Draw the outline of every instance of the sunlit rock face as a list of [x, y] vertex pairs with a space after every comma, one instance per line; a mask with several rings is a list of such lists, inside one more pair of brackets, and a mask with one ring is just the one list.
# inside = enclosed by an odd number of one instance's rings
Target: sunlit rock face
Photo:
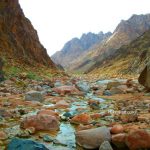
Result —
[[1, 0], [0, 3], [0, 55], [9, 59], [9, 61], [17, 59], [16, 60], [19, 62], [32, 65], [35, 63], [39, 63], [43, 65], [46, 65], [50, 67], [55, 68], [54, 64], [49, 57], [46, 51], [46, 50], [41, 44], [38, 37], [37, 32], [33, 27], [31, 23], [25, 16], [19, 4], [18, 0]]

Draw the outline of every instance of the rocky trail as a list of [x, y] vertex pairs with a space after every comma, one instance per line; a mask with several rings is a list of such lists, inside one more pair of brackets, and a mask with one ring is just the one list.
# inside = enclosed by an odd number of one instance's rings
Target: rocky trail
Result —
[[144, 87], [139, 84], [137, 80], [128, 79], [115, 79], [105, 80], [89, 81], [82, 79], [65, 77], [63, 78], [56, 78], [52, 80], [44, 80], [40, 81], [30, 80], [26, 78], [11, 78], [0, 83], [0, 150], [26, 150], [30, 149], [39, 150], [82, 150], [86, 149], [113, 150], [127, 150], [146, 149], [150, 148], [150, 93], [147, 92]]

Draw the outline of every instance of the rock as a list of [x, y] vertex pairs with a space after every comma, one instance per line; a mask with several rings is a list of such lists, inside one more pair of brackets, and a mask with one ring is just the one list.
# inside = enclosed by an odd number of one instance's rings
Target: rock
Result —
[[43, 141], [48, 142], [53, 142], [54, 138], [52, 138], [52, 137], [48, 135], [44, 135], [43, 137]]
[[125, 92], [122, 88], [116, 87], [114, 87], [110, 89], [110, 91], [112, 95], [117, 94], [125, 94]]
[[36, 114], [41, 115], [49, 115], [54, 116], [58, 119], [60, 119], [59, 114], [60, 113], [50, 110], [41, 110]]
[[101, 145], [99, 149], [100, 150], [113, 150], [109, 142], [108, 141], [104, 141]]
[[141, 73], [138, 79], [139, 83], [144, 86], [147, 90], [150, 90], [150, 62], [149, 62]]
[[56, 108], [64, 109], [69, 107], [70, 105], [70, 104], [63, 100], [62, 100], [58, 102], [53, 106]]
[[105, 90], [103, 93], [103, 95], [108, 96], [112, 96], [112, 94], [109, 90]]
[[4, 64], [1, 58], [0, 59], [0, 82], [4, 80], [4, 74], [2, 68], [3, 70], [3, 66]]
[[0, 140], [6, 140], [8, 138], [5, 132], [1, 131], [0, 132]]
[[150, 132], [145, 130], [135, 130], [133, 131], [132, 131], [127, 135], [126, 139], [126, 143], [129, 148], [129, 149], [134, 150], [145, 148], [145, 149], [148, 148], [146, 149], [150, 148]]
[[90, 115], [83, 113], [84, 114], [79, 114], [73, 117], [70, 121], [71, 123], [80, 124], [90, 124], [92, 121], [92, 119]]
[[59, 128], [59, 122], [57, 118], [53, 116], [49, 115], [42, 114], [38, 115], [35, 115], [27, 117], [21, 122], [20, 127], [24, 129], [32, 127], [34, 127], [36, 131], [42, 130], [46, 131], [47, 130], [58, 130]]
[[9, 111], [5, 109], [0, 109], [0, 116], [6, 118], [12, 118], [13, 114]]
[[118, 87], [120, 84], [121, 86], [121, 83], [117, 81], [113, 81], [115, 82], [110, 82], [107, 84], [107, 88], [105, 89], [110, 90], [111, 88]]
[[88, 125], [84, 125], [80, 124], [77, 128], [78, 131], [83, 130], [91, 129], [93, 126], [92, 124]]
[[67, 94], [75, 94], [79, 93], [78, 89], [73, 86], [58, 86], [60, 87], [53, 88], [52, 91], [57, 93], [63, 96]]
[[31, 135], [35, 133], [36, 131], [34, 127], [30, 127], [25, 130], [26, 131]]
[[8, 146], [7, 150], [50, 150], [44, 146], [44, 145], [34, 141], [30, 140], [23, 139], [13, 138], [8, 145]]
[[91, 129], [79, 131], [75, 134], [76, 138], [76, 143], [82, 147], [86, 149], [94, 149], [99, 148], [101, 144], [105, 141], [110, 141], [111, 139], [110, 130], [108, 128], [104, 127], [101, 127], [97, 128]]
[[125, 133], [118, 133], [120, 134], [116, 134], [112, 135], [112, 142], [115, 146], [119, 148], [123, 148], [126, 147], [125, 141], [126, 135]]
[[57, 80], [54, 84], [54, 87], [58, 87], [62, 86], [62, 85], [61, 81]]
[[25, 100], [28, 101], [35, 101], [42, 102], [44, 99], [42, 94], [40, 93], [42, 92], [34, 91], [30, 91], [26, 93], [25, 96]]
[[81, 91], [86, 93], [90, 91], [90, 87], [88, 83], [84, 81], [78, 81], [76, 84], [77, 89], [79, 89]]
[[112, 130], [110, 130], [112, 134], [116, 134], [121, 133], [125, 130], [124, 129], [122, 125], [118, 124], [119, 125], [115, 125], [110, 129]]
[[97, 100], [89, 100], [88, 103], [90, 107], [91, 108], [95, 110], [99, 109], [99, 104], [101, 103]]

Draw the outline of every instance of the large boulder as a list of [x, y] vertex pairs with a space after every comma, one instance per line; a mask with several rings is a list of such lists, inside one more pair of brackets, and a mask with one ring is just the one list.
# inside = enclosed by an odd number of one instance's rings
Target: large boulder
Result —
[[30, 91], [26, 93], [25, 96], [25, 100], [28, 101], [35, 101], [42, 102], [44, 99], [42, 93], [38, 91]]
[[149, 62], [141, 73], [138, 79], [139, 83], [149, 90], [150, 90], [150, 62]]
[[77, 144], [86, 149], [94, 149], [99, 148], [101, 144], [105, 141], [109, 141], [109, 142], [111, 141], [111, 137], [110, 130], [106, 127], [101, 127], [97, 128], [91, 129], [79, 131], [75, 134], [76, 136], [76, 140]]
[[150, 147], [150, 132], [145, 130], [139, 129], [140, 130], [131, 131], [126, 137], [126, 143], [129, 148], [129, 149], [133, 150], [144, 149], [149, 149]]
[[44, 145], [37, 142], [31, 140], [23, 139], [13, 138], [15, 139], [12, 139], [8, 145], [8, 146], [7, 150], [50, 150], [44, 146]]
[[39, 115], [35, 115], [24, 118], [25, 119], [21, 122], [20, 127], [24, 129], [31, 128], [29, 127], [33, 127], [36, 128], [34, 129], [38, 131], [40, 130], [47, 131], [54, 130], [58, 130], [59, 128], [59, 122], [57, 118], [55, 116], [43, 114], [37, 114]]
[[99, 149], [100, 150], [113, 150], [113, 149], [108, 141], [104, 141], [101, 145]]
[[4, 66], [2, 59], [0, 57], [0, 81], [3, 81], [4, 79], [3, 69], [2, 71], [3, 68], [3, 64]]

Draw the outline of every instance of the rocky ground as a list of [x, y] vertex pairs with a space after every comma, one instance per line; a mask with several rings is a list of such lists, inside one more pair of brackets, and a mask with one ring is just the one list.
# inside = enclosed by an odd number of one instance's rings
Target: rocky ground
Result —
[[11, 78], [0, 83], [0, 150], [29, 150], [27, 149], [36, 150], [81, 150], [85, 149], [114, 150], [125, 150], [150, 149], [150, 93], [147, 92], [144, 87], [139, 84], [137, 80], [117, 79], [103, 80], [91, 81], [75, 78], [63, 77], [65, 78], [56, 78], [52, 80], [42, 80], [40, 81], [30, 80], [24, 77], [18, 78]]

